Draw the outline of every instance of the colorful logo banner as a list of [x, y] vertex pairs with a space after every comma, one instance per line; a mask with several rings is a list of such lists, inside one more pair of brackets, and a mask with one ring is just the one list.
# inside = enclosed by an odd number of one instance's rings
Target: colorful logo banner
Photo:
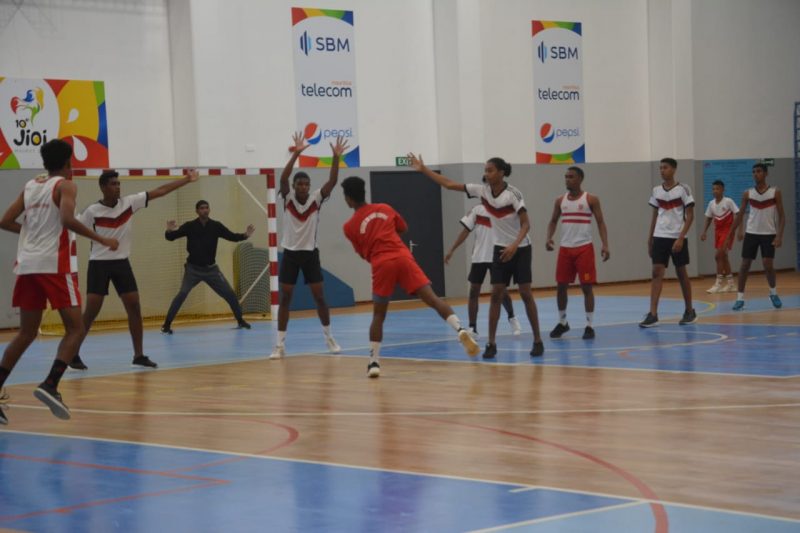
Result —
[[331, 145], [339, 135], [348, 141], [349, 149], [342, 157], [342, 165], [355, 168], [360, 165], [357, 123], [357, 102], [356, 97], [353, 11], [305, 8], [292, 8], [294, 70], [296, 87], [296, 115], [298, 124], [302, 129], [310, 146], [299, 159], [300, 166], [329, 167], [332, 161]]
[[100, 81], [0, 78], [0, 169], [41, 168], [40, 146], [49, 140], [61, 138], [73, 145], [74, 153], [72, 163], [75, 168], [103, 168], [109, 166], [108, 140], [104, 83]]
[[572, 164], [585, 162], [585, 149], [583, 117], [582, 62], [582, 24], [578, 22], [532, 21], [533, 72], [536, 163]]

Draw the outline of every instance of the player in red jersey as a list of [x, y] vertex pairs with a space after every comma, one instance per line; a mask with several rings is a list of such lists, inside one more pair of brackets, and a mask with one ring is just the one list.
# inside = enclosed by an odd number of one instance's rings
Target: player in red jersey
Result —
[[479, 347], [467, 330], [463, 328], [453, 309], [433, 292], [430, 281], [418, 265], [399, 235], [408, 229], [406, 221], [388, 204], [368, 204], [365, 200], [365, 181], [357, 177], [349, 177], [342, 182], [346, 203], [356, 211], [344, 226], [344, 232], [358, 254], [372, 265], [373, 318], [370, 328], [370, 339], [371, 349], [367, 372], [369, 377], [378, 377], [380, 373], [379, 356], [383, 333], [383, 326], [391, 295], [398, 284], [408, 293], [415, 295], [432, 308], [458, 333], [458, 338], [468, 355], [472, 357], [478, 355]]

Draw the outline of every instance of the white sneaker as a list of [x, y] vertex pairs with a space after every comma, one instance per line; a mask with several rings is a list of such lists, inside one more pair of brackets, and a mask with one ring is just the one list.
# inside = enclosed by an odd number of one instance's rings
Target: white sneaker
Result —
[[468, 330], [469, 333], [476, 341], [479, 337], [479, 335], [475, 328], [470, 327]]
[[340, 346], [332, 336], [326, 336], [326, 344], [330, 353], [337, 354], [343, 350]]
[[458, 332], [458, 338], [468, 356], [473, 357], [477, 356], [480, 351], [480, 347], [467, 329], [462, 328]]
[[517, 317], [512, 317], [508, 319], [508, 320], [512, 330], [512, 334], [516, 336], [521, 335], [521, 326], [520, 322]]
[[369, 378], [376, 378], [380, 376], [380, 366], [377, 361], [373, 361], [368, 364], [368, 370], [367, 374]]
[[725, 288], [720, 291], [721, 292], [726, 292], [730, 293], [731, 292], [738, 292], [737, 287], [735, 283], [731, 281], [732, 282], [729, 282]]
[[270, 360], [274, 360], [281, 359], [285, 356], [285, 346], [282, 344], [276, 344], [271, 355], [269, 357]]
[[713, 285], [713, 286], [706, 290], [706, 292], [710, 294], [714, 294], [719, 293], [724, 291], [722, 284], [718, 281]]

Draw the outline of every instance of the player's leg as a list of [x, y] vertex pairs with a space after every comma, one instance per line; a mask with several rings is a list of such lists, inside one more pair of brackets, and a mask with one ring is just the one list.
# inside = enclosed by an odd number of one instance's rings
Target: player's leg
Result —
[[479, 307], [479, 301], [481, 288], [481, 284], [475, 283], [470, 283], [468, 298], [468, 321], [470, 330], [475, 334], [477, 334], [477, 319]]
[[370, 348], [370, 358], [368, 364], [367, 373], [368, 377], [375, 378], [380, 376], [380, 349], [383, 337], [383, 326], [386, 316], [389, 304], [389, 298], [374, 295], [373, 300], [373, 315], [369, 330]]
[[745, 302], [745, 290], [748, 277], [752, 262], [757, 256], [760, 243], [758, 236], [746, 232], [742, 243], [741, 260], [738, 278], [737, 297], [732, 310], [737, 311], [743, 309]]
[[202, 277], [198, 271], [191, 265], [187, 263], [184, 267], [184, 274], [180, 288], [178, 292], [171, 302], [165, 321], [161, 328], [162, 333], [172, 334], [171, 324], [189, 293], [196, 285], [202, 281]]
[[[415, 289], [409, 290], [409, 283], [406, 279], [400, 278], [399, 281], [407, 292], [414, 294], [418, 297], [427, 305], [436, 311], [442, 319], [456, 331], [460, 342], [464, 348], [465, 352], [471, 357], [476, 356], [479, 351], [479, 347], [468, 330], [462, 327], [460, 320], [453, 310], [451, 306], [435, 294], [429, 282], [417, 265], [418, 274], [416, 283], [423, 280], [428, 281], [425, 285]], [[416, 265], [412, 259], [410, 262]]]
[[521, 334], [521, 325], [515, 314], [512, 300], [507, 287], [501, 303], [507, 315], [509, 324], [513, 335], [517, 336]]
[[550, 338], [559, 338], [570, 329], [567, 319], [568, 291], [569, 285], [574, 282], [577, 271], [574, 257], [571, 248], [563, 247], [559, 247], [556, 269], [557, 295], [557, 307], [559, 315], [559, 322], [550, 333]]
[[[43, 311], [42, 309], [20, 309], [20, 327], [18, 332], [6, 347], [3, 354], [2, 361], [0, 361], [0, 396], [3, 401], [7, 401], [8, 397], [5, 393], [3, 387], [5, 382], [20, 358], [23, 354], [36, 338], [41, 323]], [[4, 425], [8, 423], [8, 418], [0, 407], [0, 425]]]
[[310, 289], [322, 327], [327, 347], [331, 353], [341, 353], [341, 348], [333, 336], [331, 329], [329, 308], [324, 296], [323, 276], [320, 258], [318, 249], [315, 249], [302, 264], [302, 269], [303, 275]]
[[239, 328], [250, 329], [251, 325], [244, 320], [241, 306], [233, 289], [219, 268], [215, 266], [203, 275], [203, 280], [216, 294], [224, 299], [230, 308], [237, 322]]
[[762, 260], [764, 266], [766, 279], [769, 287], [769, 295], [771, 302], [775, 308], [782, 308], [782, 302], [777, 293], [776, 280], [776, 272], [774, 266], [774, 262], [775, 248], [773, 244], [775, 237], [774, 235], [762, 236], [761, 246]]
[[540, 333], [537, 305], [531, 291], [531, 282], [525, 283], [518, 283], [520, 296], [524, 304], [526, 311], [533, 333], [534, 341], [532, 349], [530, 353], [531, 356], [541, 356], [544, 352], [544, 348]]
[[290, 307], [293, 296], [293, 291], [300, 273], [300, 265], [297, 259], [298, 252], [290, 250], [284, 250], [279, 271], [279, 299], [277, 329], [277, 335], [274, 347], [269, 359], [279, 359], [285, 356], [285, 342], [290, 314]]
[[658, 306], [663, 286], [663, 279], [666, 268], [668, 266], [671, 253], [671, 247], [674, 240], [670, 239], [654, 237], [651, 252], [652, 266], [651, 277], [650, 304], [649, 311], [644, 320], [638, 324], [641, 327], [651, 327], [658, 324]]

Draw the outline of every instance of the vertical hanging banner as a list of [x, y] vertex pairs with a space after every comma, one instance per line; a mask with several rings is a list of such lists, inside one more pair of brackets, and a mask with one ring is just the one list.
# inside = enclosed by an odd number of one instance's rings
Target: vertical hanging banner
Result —
[[572, 164], [585, 162], [585, 148], [583, 118], [582, 65], [582, 24], [577, 22], [539, 21], [533, 20], [532, 25], [534, 108], [536, 135], [536, 163]]
[[349, 143], [349, 151], [343, 155], [341, 164], [348, 167], [359, 167], [360, 163], [357, 124], [354, 42], [354, 20], [352, 11], [293, 7], [292, 11], [294, 63], [297, 123], [302, 129], [309, 146], [298, 159], [301, 167], [330, 167], [332, 160], [330, 145], [339, 135]]
[[103, 168], [109, 166], [108, 139], [104, 82], [100, 81], [42, 79], [20, 79], [0, 77], [0, 169], [42, 168], [40, 147], [49, 140], [60, 138], [71, 144], [74, 151], [72, 163], [75, 168]]

